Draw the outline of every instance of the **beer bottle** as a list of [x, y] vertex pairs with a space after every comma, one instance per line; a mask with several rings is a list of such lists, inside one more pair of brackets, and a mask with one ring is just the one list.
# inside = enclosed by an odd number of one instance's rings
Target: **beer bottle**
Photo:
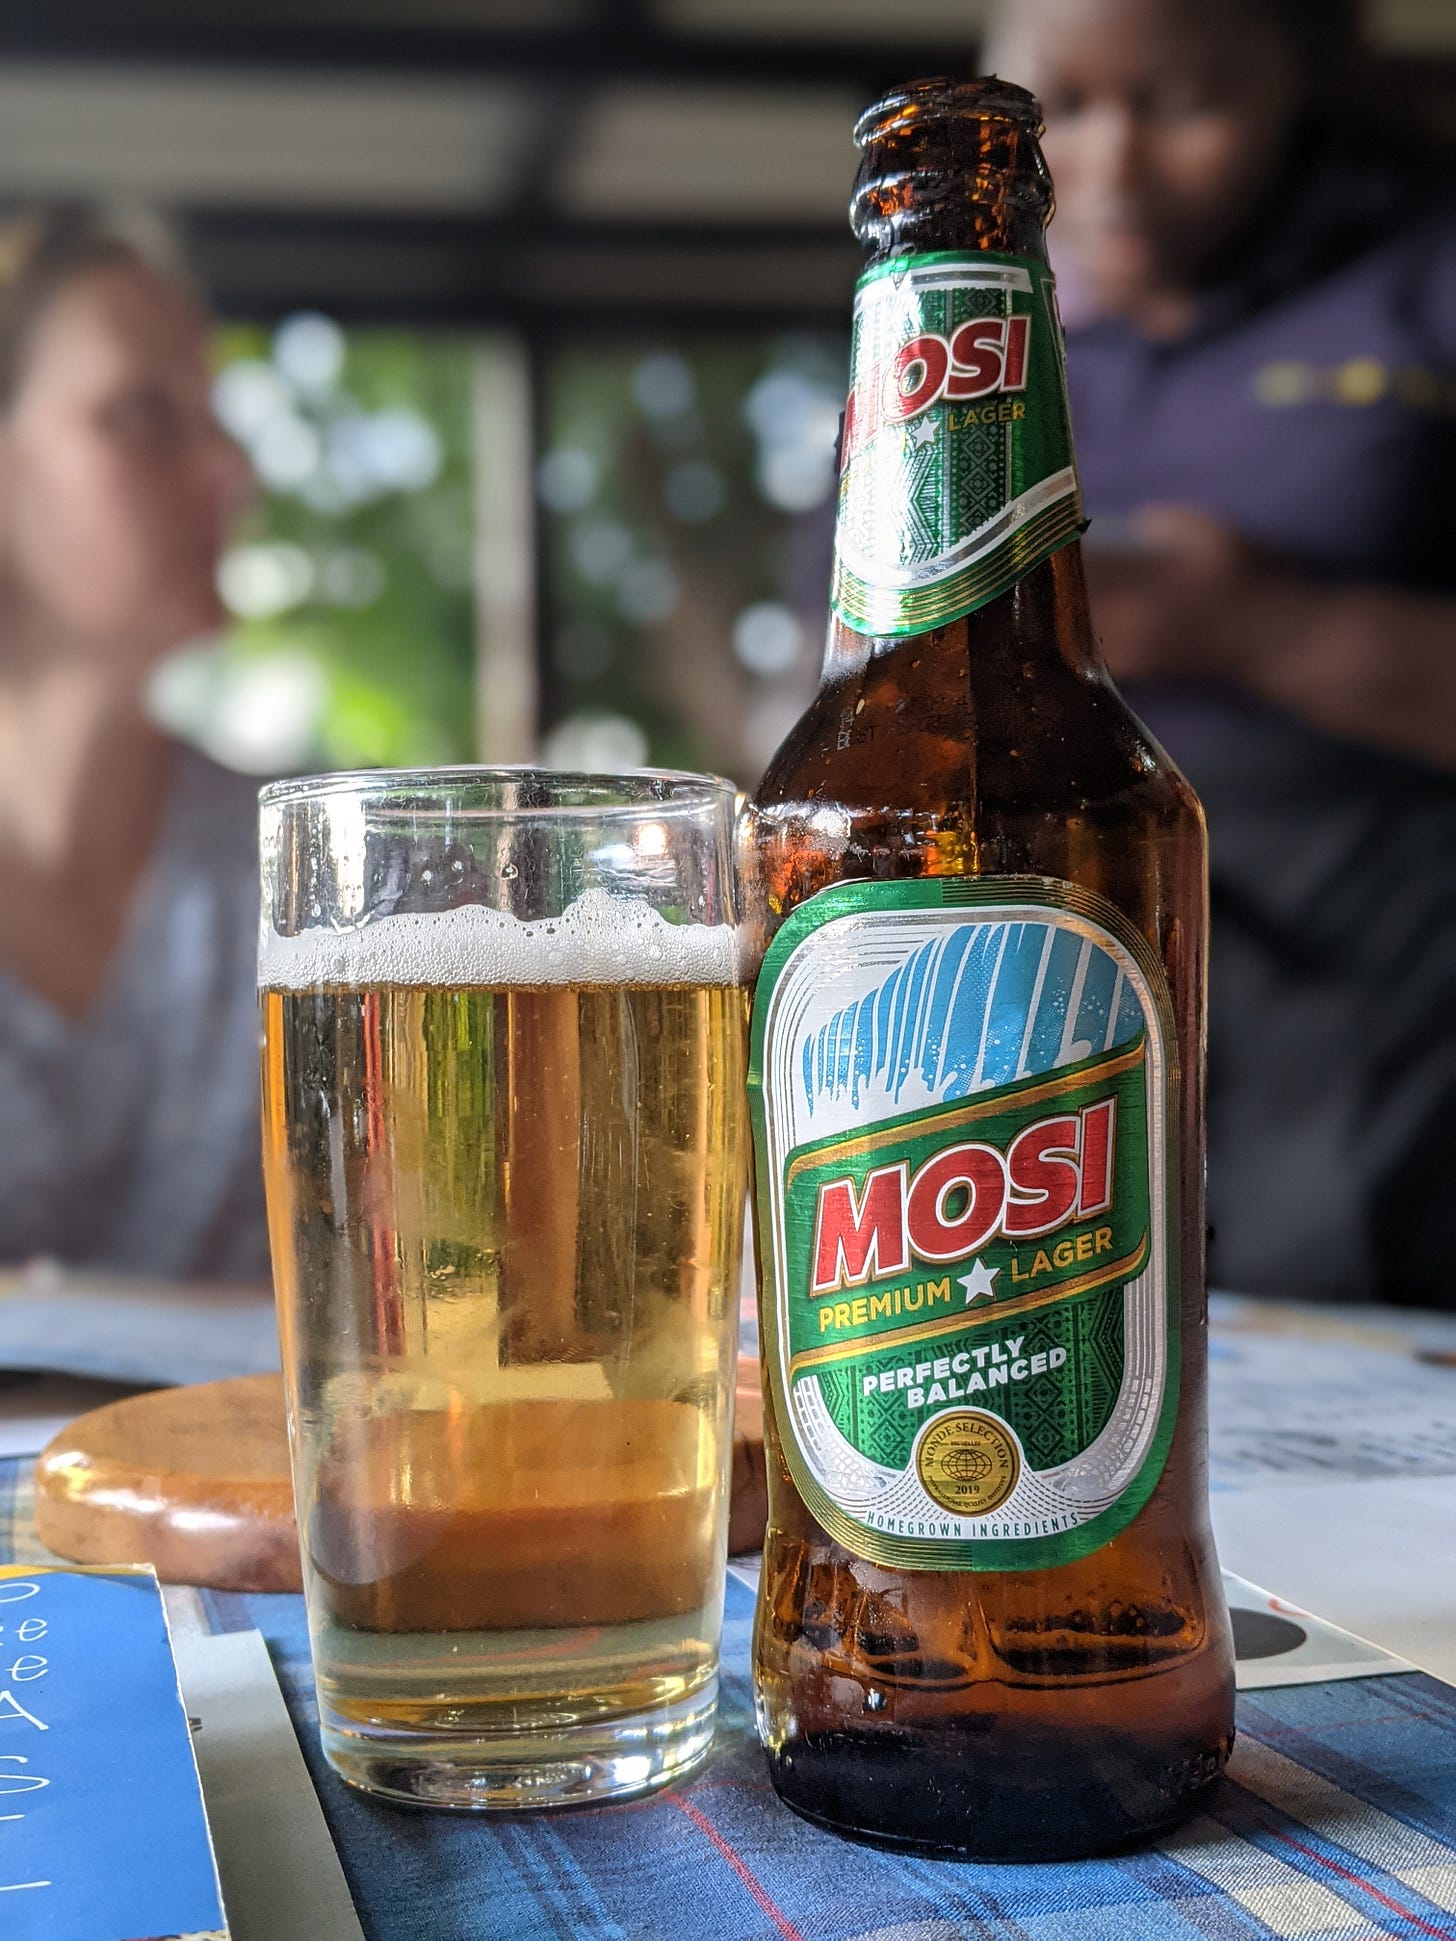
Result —
[[828, 641], [822, 685], [746, 810], [743, 835], [771, 934], [754, 993], [751, 1068], [770, 1508], [755, 1638], [756, 1710], [775, 1788], [801, 1815], [842, 1830], [925, 1851], [1050, 1858], [1100, 1851], [1177, 1820], [1225, 1763], [1232, 1741], [1232, 1645], [1207, 1516], [1203, 1153], [1206, 849], [1197, 797], [1110, 684], [1089, 624], [1060, 327], [1043, 239], [1052, 199], [1035, 99], [1005, 82], [935, 80], [908, 84], [863, 114], [851, 221], [869, 256], [855, 304]]

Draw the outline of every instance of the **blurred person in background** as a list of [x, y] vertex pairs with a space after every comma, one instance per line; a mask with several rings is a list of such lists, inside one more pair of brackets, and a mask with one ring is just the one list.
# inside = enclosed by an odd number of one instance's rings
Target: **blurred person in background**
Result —
[[18, 218], [0, 229], [0, 1263], [47, 1255], [66, 1263], [169, 1277], [254, 1278], [268, 1271], [258, 1162], [254, 786], [166, 738], [147, 718], [148, 675], [167, 651], [221, 623], [215, 576], [222, 543], [249, 494], [245, 462], [211, 415], [207, 316], [177, 266], [149, 237], [74, 212]]
[[1074, 426], [1089, 514], [1093, 615], [1115, 677], [1198, 789], [1209, 817], [1212, 887], [1209, 1092], [1211, 1275], [1219, 1285], [1268, 1294], [1456, 1306], [1456, 1277], [1445, 1246], [1456, 1139], [1456, 557], [1448, 535], [1456, 461], [1456, 229], [1433, 167], [1390, 136], [1358, 75], [1358, 21], [1351, 0], [1005, 0], [983, 64], [1032, 88], [1043, 102], [1058, 207], [1050, 238], [1067, 320]]

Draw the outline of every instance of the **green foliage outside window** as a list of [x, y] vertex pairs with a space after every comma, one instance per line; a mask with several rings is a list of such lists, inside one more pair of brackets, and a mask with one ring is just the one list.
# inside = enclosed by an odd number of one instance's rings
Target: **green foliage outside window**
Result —
[[469, 760], [474, 752], [473, 689], [471, 345], [462, 340], [383, 330], [343, 331], [323, 317], [301, 316], [273, 331], [233, 324], [221, 332], [216, 398], [221, 419], [249, 451], [260, 480], [258, 501], [222, 565], [222, 591], [236, 618], [219, 650], [185, 657], [163, 677], [161, 709], [224, 759], [254, 769], [391, 765]]

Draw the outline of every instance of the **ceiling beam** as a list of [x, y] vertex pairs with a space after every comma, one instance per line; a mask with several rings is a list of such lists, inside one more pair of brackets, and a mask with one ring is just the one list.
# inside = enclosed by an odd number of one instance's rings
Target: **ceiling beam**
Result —
[[871, 40], [668, 33], [638, 7], [561, 9], [557, 25], [531, 29], [411, 23], [407, 6], [342, 11], [319, 0], [301, 0], [273, 18], [259, 5], [224, 9], [164, 0], [42, 0], [8, 0], [0, 15], [0, 58], [71, 58], [92, 62], [197, 64], [331, 73], [343, 67], [407, 72], [588, 79], [846, 83], [867, 91], [917, 73], [974, 70], [975, 34]]
[[301, 307], [325, 307], [345, 321], [473, 326], [491, 322], [514, 322], [540, 334], [554, 330], [728, 329], [845, 324], [861, 254], [845, 225], [720, 225], [708, 233], [696, 225], [643, 225], [634, 223], [392, 218], [228, 207], [187, 211], [183, 239], [200, 278], [223, 314], [269, 321]]

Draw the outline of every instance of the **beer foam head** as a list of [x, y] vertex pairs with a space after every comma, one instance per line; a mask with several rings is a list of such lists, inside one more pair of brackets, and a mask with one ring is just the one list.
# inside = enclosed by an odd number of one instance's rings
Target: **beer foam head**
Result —
[[474, 903], [446, 911], [385, 915], [350, 929], [313, 928], [287, 937], [265, 926], [260, 940], [259, 981], [263, 988], [302, 990], [325, 987], [731, 986], [739, 981], [736, 931], [731, 927], [670, 923], [644, 901], [593, 889], [568, 906], [560, 917], [528, 921]]

